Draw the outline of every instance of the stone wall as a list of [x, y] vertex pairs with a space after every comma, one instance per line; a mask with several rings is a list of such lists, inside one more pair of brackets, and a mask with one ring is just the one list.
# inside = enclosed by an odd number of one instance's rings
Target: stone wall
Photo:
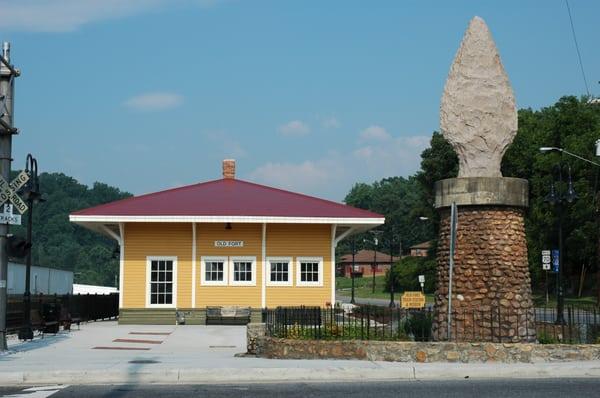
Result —
[[524, 363], [593, 360], [600, 360], [600, 345], [537, 344], [533, 343], [463, 343], [435, 342], [431, 343], [413, 342], [368, 341], [352, 340], [347, 341], [303, 340], [283, 339], [261, 336], [256, 341], [256, 354], [261, 357], [277, 359], [357, 359], [375, 361], [416, 362], [451, 362], [474, 363], [496, 362], [505, 363]]
[[[452, 305], [453, 309], [452, 330], [453, 339], [460, 341], [474, 341], [533, 342], [536, 338], [533, 304], [531, 297], [531, 292], [523, 214], [524, 208], [507, 206], [458, 206], [458, 223], [452, 291], [453, 295]], [[449, 208], [442, 208], [441, 213], [440, 231], [437, 256], [438, 266], [438, 276], [435, 300], [436, 314], [434, 321], [433, 333], [436, 340], [445, 340], [447, 335], [447, 311], [450, 215]]]
[[263, 323], [249, 323], [247, 326], [247, 354], [257, 354], [257, 342], [258, 338], [265, 336], [266, 332], [266, 325]]

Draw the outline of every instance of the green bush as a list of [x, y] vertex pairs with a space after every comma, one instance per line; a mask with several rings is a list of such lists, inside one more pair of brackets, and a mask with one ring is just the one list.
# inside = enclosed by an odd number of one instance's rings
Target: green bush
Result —
[[559, 343], [558, 339], [556, 337], [545, 331], [542, 331], [537, 334], [538, 343], [543, 344], [555, 344]]
[[385, 291], [389, 292], [393, 280], [394, 282], [394, 292], [415, 291], [420, 291], [421, 287], [417, 277], [420, 275], [425, 275], [425, 280], [424, 291], [427, 293], [433, 293], [435, 289], [437, 270], [435, 259], [419, 257], [406, 257], [396, 263], [386, 272], [385, 279]]
[[422, 312], [413, 312], [408, 318], [405, 323], [404, 327], [406, 334], [412, 335], [415, 341], [431, 341], [432, 318], [430, 313]]

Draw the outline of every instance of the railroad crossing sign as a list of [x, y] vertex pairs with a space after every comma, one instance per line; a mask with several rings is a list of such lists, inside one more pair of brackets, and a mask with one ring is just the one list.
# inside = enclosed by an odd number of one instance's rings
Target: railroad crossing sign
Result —
[[0, 214], [0, 224], [21, 225], [21, 214], [13, 214], [13, 204], [6, 204], [4, 205], [0, 205], [0, 208], [4, 210]]
[[25, 213], [28, 209], [28, 207], [24, 201], [17, 195], [17, 191], [29, 180], [29, 175], [25, 171], [21, 171], [9, 184], [4, 178], [0, 176], [0, 205], [4, 204], [5, 202], [10, 201], [14, 206], [21, 214]]
[[549, 271], [551, 268], [552, 259], [551, 256], [551, 251], [549, 250], [542, 250], [542, 266], [543, 270]]

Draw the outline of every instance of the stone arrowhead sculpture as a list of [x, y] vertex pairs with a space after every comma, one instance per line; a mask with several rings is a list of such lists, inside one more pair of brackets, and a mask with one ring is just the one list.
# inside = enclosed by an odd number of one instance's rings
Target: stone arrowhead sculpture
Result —
[[471, 21], [452, 64], [441, 101], [440, 124], [443, 135], [453, 147], [459, 158], [459, 177], [501, 177], [500, 165], [503, 155], [517, 132], [517, 112], [514, 95], [507, 75], [501, 62], [500, 57], [490, 32], [484, 20], [475, 16]]

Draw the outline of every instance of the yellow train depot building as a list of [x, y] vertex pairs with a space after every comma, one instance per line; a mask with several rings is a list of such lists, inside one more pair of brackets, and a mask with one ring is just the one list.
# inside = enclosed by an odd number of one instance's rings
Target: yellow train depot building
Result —
[[343, 239], [355, 233], [363, 232], [384, 223], [382, 215], [334, 202], [235, 179], [235, 160], [224, 160], [223, 165], [223, 178], [216, 180], [134, 197], [74, 212], [70, 216], [70, 221], [115, 239], [120, 246], [119, 303], [119, 323], [158, 324], [175, 324], [178, 320], [190, 324], [204, 324], [207, 307], [250, 307], [253, 321], [260, 321], [262, 309], [283, 306], [327, 306], [335, 303], [335, 247]]

